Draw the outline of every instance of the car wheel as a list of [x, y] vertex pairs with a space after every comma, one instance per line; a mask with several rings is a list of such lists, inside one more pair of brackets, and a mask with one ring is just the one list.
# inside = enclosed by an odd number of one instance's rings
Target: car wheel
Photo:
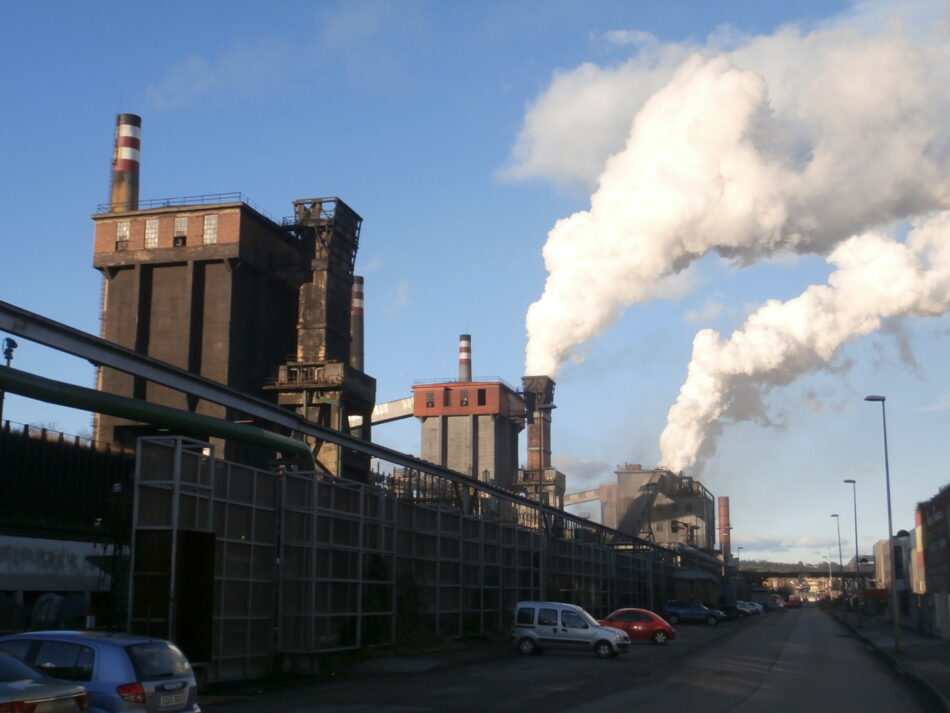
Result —
[[672, 614], [667, 617], [669, 623], [674, 624], [678, 623], [679, 622], [679, 618], [676, 614]]
[[710, 626], [715, 626], [718, 624], [718, 620], [715, 616], [711, 616], [707, 618], [707, 624]]
[[522, 638], [518, 643], [518, 650], [523, 655], [533, 655], [539, 653], [540, 650], [535, 641], [529, 638]]
[[667, 643], [669, 637], [665, 631], [657, 630], [651, 637], [653, 644], [658, 645], [663, 645]]
[[604, 640], [601, 640], [595, 643], [594, 650], [595, 654], [600, 658], [609, 658], [615, 655], [612, 647], [608, 641]]

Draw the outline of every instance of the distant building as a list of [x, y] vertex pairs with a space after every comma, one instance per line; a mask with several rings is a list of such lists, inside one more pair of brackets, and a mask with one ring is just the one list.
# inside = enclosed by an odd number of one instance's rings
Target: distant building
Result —
[[628, 534], [652, 541], [664, 546], [679, 545], [691, 547], [710, 553], [715, 550], [716, 521], [714, 497], [699, 481], [682, 473], [676, 473], [664, 468], [645, 468], [639, 464], [624, 464], [615, 471], [618, 483], [601, 486], [596, 489], [565, 495], [565, 504], [573, 505], [596, 500], [601, 502], [601, 521], [606, 525]]
[[948, 520], [950, 520], [950, 486], [944, 486], [936, 496], [929, 500], [918, 504], [916, 514], [918, 537], [915, 563], [923, 572], [921, 593], [950, 592], [950, 531], [948, 531]]
[[471, 371], [471, 335], [460, 335], [459, 378], [454, 380], [445, 379], [421, 382], [414, 385], [412, 414], [421, 422], [421, 459], [482, 481], [510, 489], [514, 487], [518, 469], [518, 437], [524, 425], [524, 401], [520, 393], [498, 378], [473, 378]]

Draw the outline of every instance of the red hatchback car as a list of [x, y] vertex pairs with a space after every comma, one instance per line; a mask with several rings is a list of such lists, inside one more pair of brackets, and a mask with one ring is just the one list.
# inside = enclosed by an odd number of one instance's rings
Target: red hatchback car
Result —
[[662, 645], [676, 637], [676, 632], [670, 624], [658, 615], [646, 609], [632, 608], [617, 609], [607, 617], [599, 621], [600, 625], [613, 627], [625, 631], [629, 636], [631, 640], [648, 640], [657, 645]]

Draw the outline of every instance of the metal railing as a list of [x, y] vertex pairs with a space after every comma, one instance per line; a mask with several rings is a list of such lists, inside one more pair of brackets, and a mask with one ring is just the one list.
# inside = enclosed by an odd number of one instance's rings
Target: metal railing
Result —
[[[256, 206], [245, 194], [238, 192], [230, 192], [228, 193], [206, 194], [190, 196], [155, 199], [150, 199], [139, 201], [136, 210], [151, 210], [168, 207], [183, 207], [201, 205], [208, 205], [241, 202], [276, 224], [281, 224], [265, 211]], [[105, 213], [112, 212], [116, 204], [110, 203], [97, 204], [97, 213]]]

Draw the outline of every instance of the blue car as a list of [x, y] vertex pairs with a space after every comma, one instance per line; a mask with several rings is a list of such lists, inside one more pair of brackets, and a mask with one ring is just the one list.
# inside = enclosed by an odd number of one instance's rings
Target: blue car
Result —
[[36, 631], [0, 637], [0, 649], [15, 656], [49, 677], [79, 683], [88, 691], [88, 713], [127, 713], [153, 711], [164, 713], [201, 713], [197, 701], [197, 684], [190, 663], [181, 651], [169, 641], [148, 636], [94, 631]]
[[688, 623], [705, 623], [710, 626], [714, 626], [727, 619], [727, 615], [721, 610], [708, 608], [699, 601], [681, 601], [673, 600], [667, 602], [664, 608], [664, 618], [673, 625], [679, 622]]

